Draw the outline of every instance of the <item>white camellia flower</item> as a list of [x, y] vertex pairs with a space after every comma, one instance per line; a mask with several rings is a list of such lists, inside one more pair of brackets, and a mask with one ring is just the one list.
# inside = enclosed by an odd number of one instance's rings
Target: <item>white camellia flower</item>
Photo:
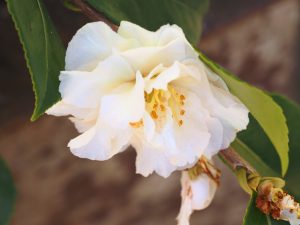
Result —
[[245, 107], [237, 98], [230, 94], [224, 82], [198, 59], [198, 55], [186, 39], [181, 28], [175, 25], [165, 25], [155, 32], [148, 31], [134, 24], [122, 21], [117, 33], [112, 30], [103, 22], [90, 23], [81, 28], [75, 35], [69, 44], [66, 54], [66, 70], [60, 73], [60, 91], [62, 100], [49, 109], [46, 113], [58, 116], [71, 115], [71, 119], [81, 135], [71, 140], [68, 145], [73, 153], [80, 157], [95, 160], [106, 160], [126, 149], [130, 144], [137, 150], [136, 170], [145, 177], [154, 171], [160, 175], [166, 177], [173, 171], [192, 166], [204, 154], [208, 159], [220, 150], [228, 147], [235, 137], [237, 132], [246, 128], [248, 121], [248, 111]]
[[[188, 42], [181, 28], [175, 25], [165, 25], [155, 32], [148, 31], [134, 24], [122, 21], [116, 33], [103, 22], [90, 23], [79, 29], [67, 47], [65, 71], [61, 71], [59, 89], [62, 99], [46, 112], [58, 116], [69, 115], [81, 135], [71, 140], [68, 145], [74, 155], [93, 160], [106, 160], [118, 153], [123, 151], [131, 144], [137, 151], [136, 166], [136, 172], [146, 176], [154, 172], [164, 177], [168, 176], [174, 171], [191, 167], [204, 155], [209, 159], [221, 149], [226, 149], [234, 139], [238, 131], [245, 129], [248, 123], [248, 110], [235, 96], [231, 95], [225, 83], [198, 59], [198, 54]], [[206, 193], [212, 198], [215, 189], [207, 189], [211, 182], [204, 174], [198, 181], [193, 181], [192, 188], [196, 198], [193, 202], [193, 208], [204, 208], [211, 202], [205, 198]]]

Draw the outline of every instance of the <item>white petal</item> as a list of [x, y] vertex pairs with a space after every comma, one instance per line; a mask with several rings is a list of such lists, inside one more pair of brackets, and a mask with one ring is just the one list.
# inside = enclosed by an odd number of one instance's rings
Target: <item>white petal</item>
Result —
[[88, 119], [80, 119], [73, 117], [68, 118], [73, 122], [75, 126], [79, 133], [82, 133], [88, 130], [93, 127], [96, 123], [97, 122], [96, 119], [98, 118]]
[[180, 61], [191, 57], [195, 58], [194, 51], [183, 39], [179, 38], [162, 47], [142, 47], [129, 50], [119, 53], [128, 60], [135, 70], [139, 70], [143, 75], [150, 73], [152, 69], [156, 67], [157, 65], [162, 64], [165, 66], [170, 66], [176, 61]]
[[118, 34], [119, 34], [123, 37], [128, 39], [132, 39], [136, 40], [139, 44], [141, 46], [161, 46], [165, 45], [178, 38], [182, 38], [183, 39], [187, 42], [184, 34], [181, 28], [176, 25], [170, 25], [168, 24], [161, 27], [156, 31], [154, 32], [145, 29], [135, 24], [126, 21], [122, 21], [118, 30]]
[[158, 37], [158, 45], [161, 46], [165, 45], [178, 38], [180, 38], [184, 40], [188, 43], [182, 29], [179, 26], [175, 25], [171, 25], [167, 24], [160, 27], [159, 30], [156, 31], [156, 33]]
[[149, 81], [144, 85], [146, 85], [145, 90], [148, 94], [149, 93], [154, 89], [161, 90], [167, 90], [168, 88], [168, 84], [172, 81], [180, 77], [180, 69], [176, 62], [172, 65], [172, 66], [168, 68], [161, 72], [158, 76], [153, 79], [149, 79]]
[[[207, 124], [209, 132], [211, 135], [208, 146], [206, 148], [203, 154], [209, 159], [210, 159], [222, 149], [224, 148], [223, 146], [229, 142], [225, 141], [224, 140], [224, 136], [227, 134], [224, 134], [224, 129], [223, 125], [218, 119], [214, 118], [210, 118], [208, 119], [207, 120]], [[226, 140], [231, 140], [230, 142], [234, 139], [228, 138], [226, 136]]]
[[232, 95], [227, 91], [218, 87], [211, 85], [211, 89], [214, 95], [216, 100], [218, 101], [218, 107], [216, 103], [212, 108], [213, 113], [218, 117], [229, 123], [232, 127], [239, 131], [240, 130], [246, 129], [247, 125], [249, 122], [248, 114], [248, 110], [236, 97]]
[[63, 99], [66, 103], [86, 108], [93, 108], [98, 107], [100, 100], [102, 96], [118, 86], [135, 78], [135, 75], [129, 64], [121, 57], [117, 55], [114, 55], [109, 57], [105, 60], [99, 63], [94, 71], [90, 72], [72, 71], [62, 71], [60, 75], [60, 81], [61, 81], [59, 89]]
[[64, 116], [71, 115], [75, 117], [83, 119], [84, 118], [89, 117], [96, 112], [94, 109], [88, 108], [83, 108], [77, 107], [73, 105], [68, 104], [63, 101], [59, 101], [46, 111], [47, 114], [57, 116]]
[[77, 137], [73, 139], [69, 142], [68, 147], [70, 147], [72, 153], [77, 156], [82, 158], [86, 158], [92, 160], [106, 160], [110, 158], [116, 154], [124, 150], [128, 146], [130, 138], [131, 138], [131, 134], [130, 130], [117, 130], [113, 129], [107, 124], [99, 122], [97, 124]]
[[177, 121], [173, 121], [173, 128], [174, 135], [172, 138], [176, 140], [176, 145], [179, 150], [177, 155], [172, 156], [171, 161], [174, 165], [181, 166], [185, 166], [189, 164], [193, 164], [197, 159], [199, 159], [207, 147], [209, 143], [211, 135], [212, 135], [209, 131], [207, 123], [208, 113], [201, 103], [201, 99], [195, 94], [191, 92], [185, 92], [179, 89], [178, 92], [184, 94], [186, 98], [183, 108], [185, 112], [184, 116], [179, 117], [183, 120], [183, 125], [179, 126]]
[[188, 172], [183, 171], [181, 181], [182, 188], [181, 195], [182, 201], [181, 205], [180, 212], [177, 218], [178, 222], [178, 225], [189, 225], [189, 220], [193, 210], [201, 210], [207, 207], [211, 202], [213, 198], [216, 191], [217, 187], [216, 183], [205, 174], [200, 175], [196, 180], [191, 180], [189, 177]]
[[73, 70], [90, 71], [94, 69], [99, 62], [109, 56], [113, 51], [120, 50], [124, 50], [130, 47], [132, 43], [129, 41], [119, 36], [118, 34], [111, 30], [111, 28], [102, 22], [94, 22], [87, 24], [80, 29], [79, 29], [70, 42], [67, 49], [66, 56], [66, 70]]
[[192, 203], [192, 208], [195, 210], [200, 210], [204, 209], [209, 206], [214, 196], [217, 189], [217, 185], [215, 181], [214, 181], [205, 174], [202, 174], [195, 180], [191, 182], [191, 186], [193, 194]]
[[121, 21], [120, 25], [118, 29], [118, 34], [124, 38], [128, 39], [132, 39], [136, 40], [139, 44], [139, 46], [151, 46], [156, 45], [157, 41], [157, 37], [156, 33], [145, 29], [137, 25], [130, 22], [125, 21]]
[[62, 71], [60, 75], [60, 81], [61, 81], [60, 85], [59, 90], [61, 94], [63, 101], [68, 104], [83, 108], [96, 108], [99, 103], [101, 95], [101, 88], [99, 88], [99, 76], [95, 73], [75, 71]]
[[146, 139], [149, 143], [152, 139], [155, 133], [155, 124], [153, 120], [149, 114], [148, 112], [145, 112], [143, 119], [144, 127], [144, 134], [146, 138]]
[[147, 176], [154, 172], [154, 171], [161, 176], [166, 178], [167, 177], [174, 171], [178, 168], [177, 167], [173, 165], [168, 161], [168, 157], [164, 154], [164, 149], [159, 149], [146, 143], [143, 143], [140, 139], [139, 141], [137, 140], [132, 143], [137, 152], [136, 165], [136, 173], [140, 174], [144, 176]]
[[112, 126], [116, 128], [123, 128], [128, 127], [130, 122], [138, 122], [143, 116], [145, 111], [144, 88], [144, 82], [142, 77], [139, 71], [136, 76], [136, 81], [135, 85], [131, 84], [126, 84], [121, 87], [122, 91], [119, 89], [118, 93], [110, 95], [104, 96], [101, 103], [100, 115], [101, 119], [108, 122]]
[[[208, 112], [209, 118], [206, 120], [209, 127], [209, 119], [217, 119], [221, 124], [223, 128], [223, 139], [220, 148], [227, 148], [234, 139], [238, 131], [245, 129], [249, 121], [248, 116], [248, 111], [246, 107], [234, 96], [229, 92], [224, 82], [219, 79], [213, 79], [207, 77], [207, 69], [204, 68], [202, 64], [198, 63], [194, 63], [192, 59], [187, 62], [190, 68], [185, 70], [190, 76], [190, 78], [186, 77], [181, 78], [175, 81], [176, 85], [180, 86], [181, 88], [186, 89], [192, 91], [197, 94], [201, 101], [203, 106]], [[204, 152], [208, 157], [218, 152], [221, 149], [212, 149], [213, 146], [217, 147], [219, 145], [210, 145], [209, 151]], [[214, 136], [220, 134], [221, 130], [217, 129], [218, 133], [211, 132], [213, 136], [212, 139], [213, 143], [219, 142], [218, 136]], [[181, 64], [182, 67], [187, 66]], [[197, 77], [197, 79], [193, 79]]]

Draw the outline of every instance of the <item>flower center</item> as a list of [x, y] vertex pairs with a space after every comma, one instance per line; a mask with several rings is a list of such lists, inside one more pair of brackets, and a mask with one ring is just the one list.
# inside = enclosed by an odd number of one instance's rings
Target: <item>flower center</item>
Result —
[[[144, 92], [145, 101], [146, 103], [146, 107], [147, 111], [148, 111], [153, 119], [157, 121], [162, 119], [166, 117], [166, 111], [168, 107], [171, 111], [173, 119], [177, 122], [178, 126], [182, 126], [183, 125], [183, 121], [182, 117], [185, 113], [184, 106], [185, 102], [185, 98], [186, 99], [184, 95], [177, 92], [174, 88], [169, 85], [167, 91], [159, 89], [153, 89], [151, 93]], [[131, 122], [130, 125], [135, 128], [139, 128], [139, 127], [143, 126], [143, 120], [141, 120], [137, 122]]]

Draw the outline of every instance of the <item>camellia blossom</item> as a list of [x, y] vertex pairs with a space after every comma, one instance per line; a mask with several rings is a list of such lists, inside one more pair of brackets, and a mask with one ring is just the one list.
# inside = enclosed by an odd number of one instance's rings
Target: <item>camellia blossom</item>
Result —
[[248, 110], [237, 98], [230, 93], [225, 83], [199, 60], [197, 53], [186, 39], [182, 29], [175, 25], [165, 25], [153, 33], [129, 22], [122, 21], [116, 33], [103, 22], [89, 23], [79, 30], [68, 45], [65, 62], [65, 70], [60, 73], [60, 91], [62, 100], [49, 109], [46, 113], [58, 116], [71, 115], [70, 119], [75, 125], [80, 135], [70, 141], [68, 145], [72, 153], [77, 156], [94, 160], [106, 160], [123, 151], [131, 144], [137, 152], [136, 165], [136, 172], [145, 176], [155, 172], [164, 177], [168, 177], [173, 171], [192, 167], [202, 155], [209, 159], [221, 149], [226, 149], [234, 139], [238, 131], [245, 129], [248, 123]]

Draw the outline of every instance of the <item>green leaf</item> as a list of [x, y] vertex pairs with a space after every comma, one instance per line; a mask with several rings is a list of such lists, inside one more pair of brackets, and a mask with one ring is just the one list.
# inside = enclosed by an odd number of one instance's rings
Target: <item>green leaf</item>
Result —
[[289, 223], [285, 221], [279, 221], [275, 220], [264, 214], [257, 208], [255, 202], [257, 195], [257, 193], [253, 192], [251, 199], [247, 208], [245, 216], [243, 221], [243, 225], [289, 225]]
[[290, 165], [287, 173], [285, 179], [287, 183], [287, 190], [296, 198], [299, 203], [300, 199], [300, 181], [299, 177], [300, 167], [300, 114], [300, 106], [295, 103], [282, 96], [273, 94], [272, 96], [275, 101], [281, 106], [287, 119], [287, 123], [289, 130], [289, 140], [290, 138], [289, 146], [290, 150], [289, 154], [290, 160]]
[[[243, 131], [238, 134], [238, 139], [234, 142], [232, 147], [256, 169], [263, 176], [280, 176], [280, 161], [278, 157], [275, 153], [274, 147], [256, 121], [251, 117], [249, 126], [247, 130]], [[297, 199], [297, 201], [300, 201], [300, 182], [299, 178], [300, 164], [300, 126], [300, 107], [296, 104], [284, 97], [279, 95], [272, 95], [272, 97], [282, 108], [286, 118], [289, 131], [289, 150], [290, 165], [285, 177], [286, 184], [285, 189]], [[238, 145], [240, 141], [251, 150], [248, 150]]]
[[89, 4], [102, 13], [116, 24], [119, 24], [123, 20], [130, 21], [152, 31], [156, 30], [161, 26], [168, 23], [172, 24], [176, 24], [182, 28], [190, 42], [197, 45], [201, 33], [203, 17], [208, 8], [209, 0], [112, 0], [86, 0]]
[[36, 102], [35, 103], [35, 109], [32, 116], [33, 121], [43, 114], [46, 110], [60, 99], [60, 95], [58, 91], [59, 81], [58, 79], [59, 71], [63, 69], [64, 65], [64, 48], [58, 35], [49, 17], [42, 1], [43, 0], [28, 0], [24, 1], [16, 0], [7, 0], [8, 9], [12, 17], [24, 50], [27, 66], [31, 75]]
[[0, 225], [7, 225], [14, 209], [14, 205], [16, 196], [16, 192], [13, 184], [13, 180], [9, 171], [6, 165], [2, 159], [0, 157]]
[[288, 144], [288, 130], [285, 117], [281, 108], [270, 96], [263, 91], [248, 84], [242, 81], [235, 77], [229, 72], [224, 69], [212, 61], [202, 54], [200, 54], [200, 58], [207, 66], [221, 77], [226, 83], [232, 94], [238, 97], [246, 106], [262, 128], [274, 146], [280, 158], [281, 166], [281, 174], [284, 176], [288, 168], [289, 161], [288, 152], [289, 149]]
[[[237, 141], [252, 149], [250, 150], [245, 150], [236, 145], [235, 148], [242, 156], [246, 158], [249, 163], [265, 176], [272, 173], [263, 167], [266, 166], [274, 173], [278, 175], [280, 174], [280, 163], [276, 154], [274, 154], [274, 147], [267, 137], [263, 130], [260, 128], [258, 123], [252, 118], [249, 127], [246, 131], [239, 133]], [[296, 201], [300, 202], [300, 182], [299, 178], [300, 164], [300, 129], [300, 107], [293, 102], [282, 96], [274, 94], [272, 97], [282, 108], [286, 118], [289, 131], [289, 145], [290, 149], [289, 153], [290, 161], [290, 165], [285, 177], [286, 185], [284, 188], [290, 194], [295, 197]], [[254, 225], [258, 224], [277, 225], [287, 225], [290, 223], [283, 221], [277, 221], [270, 218], [261, 213], [255, 206], [254, 200], [257, 196], [253, 196], [248, 207], [246, 215], [244, 219], [244, 225]], [[248, 157], [249, 151], [254, 157]], [[243, 150], [245, 154], [243, 155]]]

